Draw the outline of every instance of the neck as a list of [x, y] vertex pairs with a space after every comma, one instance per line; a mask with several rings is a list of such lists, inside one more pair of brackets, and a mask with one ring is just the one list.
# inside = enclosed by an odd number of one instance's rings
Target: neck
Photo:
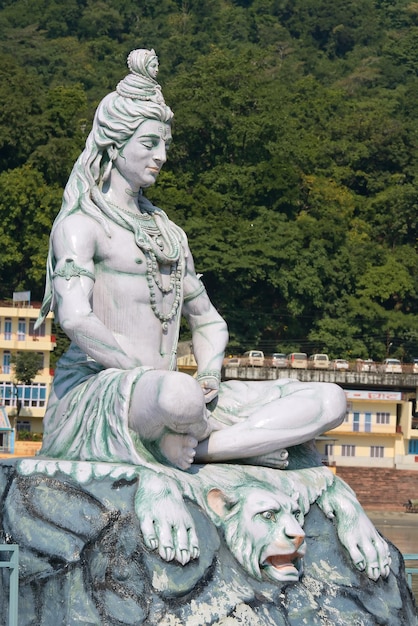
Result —
[[101, 192], [105, 200], [120, 207], [120, 208], [135, 212], [139, 211], [138, 196], [140, 189], [134, 189], [130, 183], [124, 178], [120, 174], [116, 168], [113, 168], [109, 180], [104, 183], [102, 187]]

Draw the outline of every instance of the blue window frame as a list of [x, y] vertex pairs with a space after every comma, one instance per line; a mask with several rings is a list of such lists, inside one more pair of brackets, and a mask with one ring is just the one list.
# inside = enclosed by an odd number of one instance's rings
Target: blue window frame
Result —
[[418, 455], [418, 440], [416, 439], [409, 441], [408, 452], [410, 454]]
[[353, 415], [353, 432], [359, 432], [360, 428], [360, 413], [358, 412], [354, 412]]
[[11, 353], [6, 351], [3, 354], [3, 367], [2, 365], [3, 373], [5, 374], [9, 374], [10, 372], [11, 357]]
[[24, 319], [19, 319], [18, 322], [18, 338], [17, 336], [18, 341], [24, 341], [26, 338], [26, 320]]

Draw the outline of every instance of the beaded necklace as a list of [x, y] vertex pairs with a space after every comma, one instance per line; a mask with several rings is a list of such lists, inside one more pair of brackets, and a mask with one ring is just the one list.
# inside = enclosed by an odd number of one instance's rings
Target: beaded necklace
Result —
[[[97, 191], [94, 195], [94, 200], [102, 211], [115, 222], [133, 232], [137, 246], [143, 251], [146, 261], [146, 278], [149, 292], [151, 309], [162, 325], [162, 330], [166, 333], [168, 329], [168, 323], [175, 318], [182, 300], [183, 283], [185, 263], [181, 232], [179, 228], [172, 224], [164, 212], [150, 205], [151, 211], [132, 212], [104, 199]], [[169, 313], [164, 313], [157, 307], [156, 288], [164, 295], [173, 293], [174, 297]], [[170, 273], [169, 284], [164, 287], [159, 265], [170, 265]]]

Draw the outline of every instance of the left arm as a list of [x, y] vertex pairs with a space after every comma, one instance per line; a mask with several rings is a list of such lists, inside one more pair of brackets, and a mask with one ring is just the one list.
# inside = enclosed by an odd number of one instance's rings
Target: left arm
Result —
[[224, 357], [224, 353], [228, 340], [228, 329], [225, 321], [213, 306], [202, 283], [196, 274], [192, 255], [188, 251], [186, 273], [184, 281], [184, 295], [183, 314], [187, 320], [191, 329], [194, 354], [198, 365], [198, 378], [205, 395], [206, 402], [210, 401], [217, 395], [220, 379], [220, 374]]

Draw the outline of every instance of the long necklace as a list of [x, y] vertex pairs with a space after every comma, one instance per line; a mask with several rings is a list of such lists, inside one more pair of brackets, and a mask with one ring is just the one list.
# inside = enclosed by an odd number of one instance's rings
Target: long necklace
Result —
[[[133, 213], [109, 201], [105, 202], [103, 198], [99, 198], [102, 210], [107, 204], [114, 208], [111, 212], [107, 209], [105, 213], [115, 222], [133, 231], [137, 245], [144, 253], [146, 261], [146, 278], [149, 291], [151, 308], [155, 316], [160, 320], [164, 332], [168, 332], [168, 324], [177, 314], [182, 298], [183, 281], [185, 265], [183, 248], [181, 242], [180, 230], [171, 224], [164, 212], [155, 209], [152, 213], [144, 212]], [[174, 298], [168, 313], [164, 313], [158, 308], [155, 287], [164, 295], [174, 292]], [[163, 285], [159, 264], [164, 265], [170, 265], [170, 277], [168, 286]]]

